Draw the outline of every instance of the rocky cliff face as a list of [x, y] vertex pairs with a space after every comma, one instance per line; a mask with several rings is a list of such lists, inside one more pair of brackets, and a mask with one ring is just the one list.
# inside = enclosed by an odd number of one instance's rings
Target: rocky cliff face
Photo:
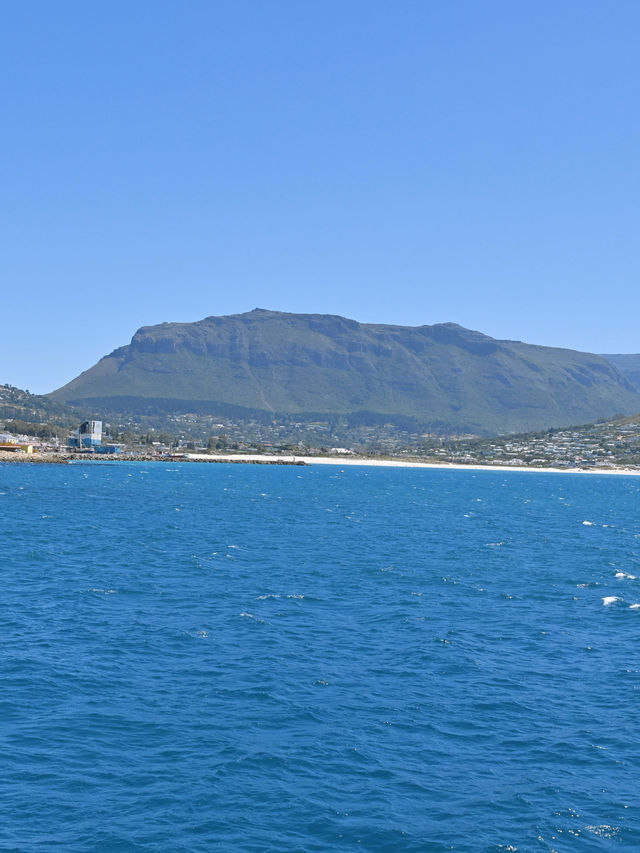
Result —
[[602, 357], [612, 363], [616, 368], [630, 383], [636, 390], [640, 392], [640, 354], [613, 354], [611, 355], [603, 355]]
[[52, 395], [55, 400], [110, 411], [192, 411], [248, 416], [260, 412], [312, 417], [357, 413], [379, 419], [411, 418], [426, 429], [479, 432], [519, 431], [588, 422], [615, 414], [640, 411], [640, 395], [609, 360], [596, 355], [498, 340], [451, 323], [416, 327], [364, 324], [333, 315], [291, 314], [258, 309], [244, 314], [209, 318], [193, 323], [167, 323], [139, 329], [128, 346], [121, 347]]

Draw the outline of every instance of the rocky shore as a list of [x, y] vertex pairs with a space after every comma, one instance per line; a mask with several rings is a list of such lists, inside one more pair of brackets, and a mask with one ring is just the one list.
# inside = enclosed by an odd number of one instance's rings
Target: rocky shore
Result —
[[66, 463], [70, 457], [70, 454], [58, 453], [37, 453], [31, 454], [12, 451], [0, 451], [0, 463], [34, 463], [45, 464]]
[[11, 451], [0, 451], [0, 462], [46, 464], [65, 464], [82, 462], [97, 463], [106, 461], [171, 462], [187, 463], [192, 462], [245, 464], [280, 465], [290, 465], [303, 466], [308, 463], [300, 460], [246, 457], [239, 456], [235, 457], [200, 456], [196, 459], [183, 455], [161, 456], [149, 454], [102, 454], [61, 452], [51, 453], [35, 453], [31, 454]]

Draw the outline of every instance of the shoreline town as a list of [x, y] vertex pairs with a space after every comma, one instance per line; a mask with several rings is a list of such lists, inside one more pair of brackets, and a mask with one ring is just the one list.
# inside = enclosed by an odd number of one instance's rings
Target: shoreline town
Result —
[[[0, 444], [0, 462], [29, 462], [51, 464], [63, 464], [94, 461], [185, 462], [284, 465], [323, 465], [421, 468], [447, 470], [539, 472], [543, 473], [602, 474], [640, 475], [640, 464], [617, 464], [612, 457], [604, 464], [574, 464], [582, 459], [582, 455], [572, 464], [553, 465], [542, 459], [533, 460], [539, 464], [524, 464], [521, 459], [512, 459], [505, 465], [503, 460], [481, 461], [472, 457], [451, 460], [418, 457], [404, 453], [402, 458], [393, 454], [365, 454], [344, 448], [335, 448], [334, 452], [298, 453], [292, 450], [268, 451], [264, 448], [258, 452], [244, 451], [230, 453], [225, 449], [210, 449], [204, 452], [156, 447], [146, 450], [128, 448], [124, 445], [103, 441], [102, 421], [89, 420], [82, 422], [68, 440], [66, 446], [53, 447], [30, 441], [26, 436], [14, 436], [6, 434]], [[633, 424], [630, 433], [635, 440], [637, 436], [637, 424]], [[588, 453], [584, 440], [581, 452]]]

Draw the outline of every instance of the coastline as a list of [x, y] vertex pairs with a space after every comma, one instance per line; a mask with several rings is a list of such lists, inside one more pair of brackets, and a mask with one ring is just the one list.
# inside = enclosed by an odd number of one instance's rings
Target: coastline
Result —
[[[395, 459], [348, 458], [312, 456], [290, 456], [258, 455], [241, 456], [244, 460], [253, 462], [282, 460], [286, 464], [295, 464], [302, 461], [305, 465], [319, 464], [323, 465], [383, 467], [418, 468], [445, 470], [467, 470], [480, 471], [558, 473], [585, 474], [595, 474], [640, 476], [640, 469], [618, 468], [566, 468], [488, 465], [455, 463], [437, 463]], [[186, 457], [193, 461], [211, 461], [213, 455], [189, 453]], [[221, 461], [237, 461], [239, 456], [230, 454], [215, 454], [214, 458]]]
[[154, 462], [195, 462], [300, 466], [329, 465], [343, 467], [378, 467], [500, 472], [605, 475], [640, 476], [640, 469], [622, 468], [567, 468], [539, 467], [427, 462], [399, 459], [380, 459], [361, 457], [350, 457], [256, 454], [206, 454], [190, 453], [165, 457], [121, 455], [82, 455], [70, 453], [45, 453], [29, 454], [0, 451], [0, 463], [65, 464], [127, 461]]

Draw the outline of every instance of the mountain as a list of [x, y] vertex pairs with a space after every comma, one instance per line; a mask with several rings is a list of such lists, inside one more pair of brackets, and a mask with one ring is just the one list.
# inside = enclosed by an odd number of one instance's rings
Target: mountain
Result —
[[601, 356], [612, 363], [617, 369], [631, 384], [636, 390], [640, 392], [640, 354], [609, 354]]
[[365, 324], [334, 315], [284, 313], [259, 309], [244, 314], [207, 318], [195, 323], [167, 323], [138, 329], [129, 345], [119, 348], [50, 396], [53, 400], [102, 411], [142, 413], [191, 412], [243, 418], [288, 415], [304, 420], [345, 415], [363, 422], [406, 422], [430, 430], [487, 434], [503, 431], [523, 431], [592, 421], [603, 417], [640, 411], [640, 395], [609, 361], [597, 355], [495, 339], [452, 323], [411, 327]]

